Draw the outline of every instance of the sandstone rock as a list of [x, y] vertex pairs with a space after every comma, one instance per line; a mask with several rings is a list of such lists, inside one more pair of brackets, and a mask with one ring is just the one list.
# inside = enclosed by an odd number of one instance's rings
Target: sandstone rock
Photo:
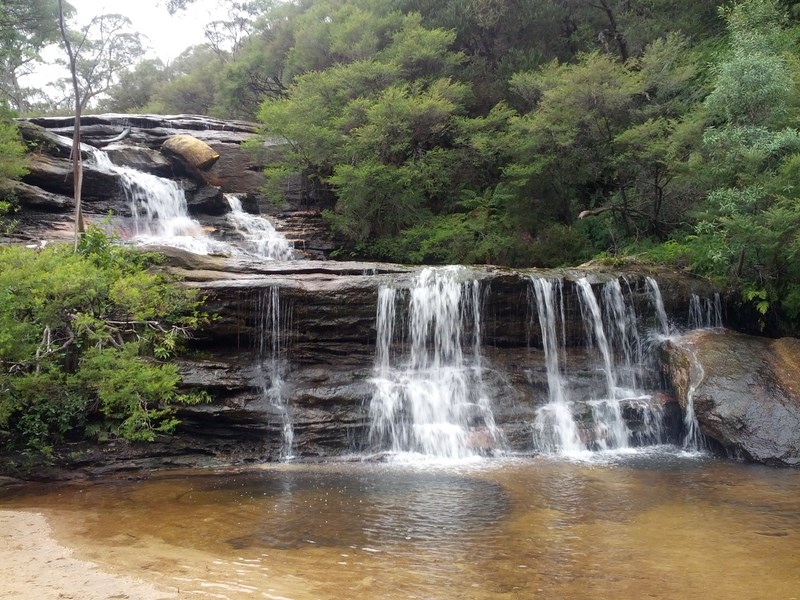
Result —
[[170, 162], [159, 152], [146, 147], [130, 144], [115, 143], [106, 147], [105, 150], [112, 162], [116, 165], [124, 166], [163, 177], [168, 177], [172, 175], [172, 167]]
[[[110, 211], [120, 214], [129, 214], [129, 209], [120, 192], [118, 182], [114, 175], [105, 171], [96, 169], [91, 164], [83, 163], [83, 182], [82, 195], [85, 212], [104, 214]], [[23, 183], [39, 188], [47, 192], [71, 197], [73, 193], [73, 183], [72, 164], [69, 159], [55, 157], [38, 153], [29, 156], [28, 173], [22, 179]]]
[[220, 156], [219, 160], [203, 175], [210, 184], [221, 187], [225, 193], [249, 193], [258, 192], [267, 183], [263, 173], [265, 162], [258, 159], [255, 152], [245, 148], [240, 144], [212, 142], [209, 144]]
[[15, 181], [10, 184], [11, 190], [19, 201], [23, 209], [32, 209], [47, 212], [63, 213], [74, 209], [74, 202], [72, 197], [67, 195], [48, 192], [41, 188], [19, 181]]
[[694, 410], [703, 433], [719, 443], [733, 455], [742, 455], [748, 459], [773, 465], [800, 466], [800, 340], [792, 338], [770, 339], [739, 334], [728, 331], [700, 330], [669, 341], [664, 348], [666, 372], [684, 409], [692, 386]]
[[206, 143], [191, 135], [182, 134], [170, 137], [163, 144], [161, 149], [163, 153], [169, 156], [174, 156], [179, 158], [192, 167], [204, 171], [210, 169], [217, 161], [221, 156]]
[[202, 185], [195, 190], [187, 192], [187, 203], [189, 213], [193, 215], [223, 215], [231, 209], [225, 199], [222, 191], [219, 187], [210, 185]]
[[[25, 141], [37, 148], [38, 152], [40, 153], [62, 158], [68, 158], [71, 156], [72, 144], [72, 134], [71, 130], [67, 136], [49, 130], [32, 122], [20, 119], [17, 123], [20, 133]], [[82, 153], [85, 158], [91, 150], [88, 147], [82, 146]]]

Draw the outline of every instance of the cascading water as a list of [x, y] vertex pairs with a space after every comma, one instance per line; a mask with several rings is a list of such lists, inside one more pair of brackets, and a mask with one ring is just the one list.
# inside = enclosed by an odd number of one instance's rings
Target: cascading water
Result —
[[656, 312], [656, 316], [660, 327], [660, 334], [667, 338], [671, 333], [672, 329], [668, 319], [659, 285], [655, 279], [648, 276], [646, 279], [646, 283], [653, 301], [653, 305]]
[[[613, 359], [612, 351], [603, 322], [603, 314], [588, 280], [582, 278], [577, 282], [582, 316], [587, 335], [587, 346], [596, 348], [602, 359], [602, 370], [604, 375], [605, 393], [592, 398], [589, 403], [592, 413], [595, 428], [593, 441], [602, 449], [627, 447], [629, 430], [622, 417], [622, 411], [619, 400], [627, 396], [626, 391], [617, 387], [617, 376], [620, 371], [627, 372], [631, 371], [630, 356], [623, 351], [622, 369], [617, 369]], [[611, 283], [619, 286], [617, 281]]]
[[695, 354], [691, 351], [690, 378], [689, 387], [687, 391], [686, 400], [686, 406], [684, 410], [684, 429], [683, 448], [690, 451], [698, 451], [703, 450], [706, 446], [705, 436], [701, 432], [694, 408], [694, 395], [697, 388], [705, 377], [705, 373], [703, 368]]
[[696, 294], [692, 294], [690, 300], [690, 306], [689, 325], [691, 329], [717, 328], [722, 327], [722, 316], [721, 299], [719, 293], [715, 293], [713, 299], [707, 298], [702, 298]]
[[[418, 453], [431, 457], [457, 459], [476, 455], [488, 445], [497, 445], [500, 441], [483, 381], [483, 369], [480, 348], [480, 283], [467, 278], [467, 271], [464, 267], [425, 268], [416, 279], [408, 299], [407, 324], [398, 318], [397, 304], [406, 297], [387, 285], [379, 289], [376, 355], [373, 381], [375, 388], [370, 405], [370, 440], [374, 449], [402, 453]], [[408, 352], [395, 344], [399, 336], [410, 336]], [[398, 331], [402, 325], [408, 325], [408, 331]], [[465, 343], [465, 338], [471, 334], [471, 343]]]
[[278, 415], [281, 421], [282, 439], [281, 458], [288, 459], [293, 458], [293, 448], [294, 432], [288, 400], [290, 395], [287, 379], [289, 369], [288, 350], [288, 341], [292, 323], [292, 311], [290, 306], [281, 307], [279, 288], [271, 285], [260, 293], [256, 301], [256, 313], [258, 317], [258, 336], [256, 340], [259, 364], [260, 388], [263, 396]]
[[294, 249], [291, 243], [281, 234], [277, 231], [270, 221], [258, 215], [252, 215], [244, 211], [240, 198], [231, 194], [225, 196], [231, 209], [227, 216], [228, 221], [232, 224], [243, 240], [239, 245], [248, 253], [258, 258], [269, 260], [291, 260]]
[[[623, 394], [629, 396], [633, 390], [641, 389], [641, 366], [644, 360], [643, 346], [638, 327], [639, 322], [633, 302], [628, 302], [620, 280], [615, 279], [605, 284], [602, 290], [603, 305], [607, 308], [603, 313], [603, 327], [606, 333], [608, 347], [613, 363], [614, 379], [618, 387], [615, 391], [615, 395]], [[622, 280], [625, 284], [628, 298], [632, 295], [628, 281]]]
[[[554, 282], [539, 278], [531, 278], [544, 351], [549, 392], [547, 404], [537, 409], [534, 425], [534, 445], [539, 451], [571, 455], [588, 450], [626, 449], [634, 445], [656, 444], [664, 441], [661, 406], [644, 390], [651, 384], [647, 373], [649, 340], [653, 332], [641, 331], [633, 300], [634, 292], [625, 280], [612, 280], [602, 286], [598, 297], [587, 279], [583, 278], [575, 282], [586, 341], [586, 358], [589, 362], [589, 371], [600, 376], [580, 393], [570, 389], [569, 379], [561, 365], [566, 363], [567, 347], [564, 333], [563, 282]], [[664, 309], [657, 283], [653, 281], [648, 287], [648, 293], [662, 332], [668, 321], [657, 314]], [[638, 425], [635, 430], [630, 427], [625, 416], [635, 415]], [[559, 316], [561, 320], [561, 341], [557, 337]]]
[[92, 150], [92, 159], [96, 168], [101, 171], [115, 175], [128, 202], [133, 219], [133, 237], [138, 242], [146, 244], [162, 244], [181, 248], [197, 254], [205, 254], [222, 250], [225, 245], [210, 239], [204, 232], [199, 222], [189, 216], [184, 190], [176, 182], [127, 167], [114, 165], [107, 154], [100, 150]]
[[291, 260], [293, 253], [292, 245], [269, 221], [257, 215], [251, 215], [243, 210], [240, 199], [233, 195], [225, 195], [231, 210], [226, 217], [242, 239], [233, 245], [209, 238], [201, 224], [190, 216], [184, 190], [179, 184], [174, 181], [123, 166], [114, 165], [106, 152], [94, 149], [91, 154], [95, 169], [115, 175], [128, 202], [133, 221], [132, 237], [135, 242], [148, 245], [161, 245], [180, 248], [198, 254], [248, 255], [267, 260]]
[[[534, 429], [535, 445], [544, 452], [562, 451], [568, 453], [576, 452], [584, 449], [577, 426], [571, 411], [567, 395], [567, 386], [561, 371], [560, 357], [565, 347], [562, 334], [561, 344], [558, 339], [558, 325], [559, 315], [563, 327], [563, 283], [560, 279], [556, 282], [541, 278], [533, 278], [532, 282], [544, 353], [549, 393], [549, 402], [538, 409]], [[557, 304], [560, 310], [556, 310]]]

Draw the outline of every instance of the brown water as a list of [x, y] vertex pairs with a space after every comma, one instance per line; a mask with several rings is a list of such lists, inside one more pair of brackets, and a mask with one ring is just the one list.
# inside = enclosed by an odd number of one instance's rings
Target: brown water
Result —
[[36, 485], [0, 492], [0, 507], [44, 511], [62, 543], [76, 548], [76, 556], [178, 590], [180, 598], [215, 598], [372, 599], [376, 598], [507, 599], [794, 599], [800, 599], [800, 472], [656, 453], [587, 464], [546, 459], [496, 460], [457, 466], [345, 463], [271, 466], [245, 471], [174, 473], [139, 481], [117, 481], [63, 485]]

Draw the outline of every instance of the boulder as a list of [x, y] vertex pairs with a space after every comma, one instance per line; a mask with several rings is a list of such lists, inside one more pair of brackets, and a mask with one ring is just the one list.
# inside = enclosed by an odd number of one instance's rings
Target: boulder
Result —
[[188, 212], [193, 215], [214, 215], [219, 216], [231, 210], [220, 188], [212, 185], [203, 185], [194, 191], [187, 193]]
[[162, 153], [144, 146], [140, 146], [129, 144], [115, 143], [106, 147], [105, 151], [114, 164], [131, 168], [164, 177], [170, 177], [172, 174], [172, 167], [170, 162]]
[[48, 212], [63, 213], [74, 209], [74, 199], [70, 196], [56, 193], [52, 193], [38, 187], [19, 181], [12, 181], [10, 184], [10, 189], [18, 200], [22, 208], [26, 210], [31, 209], [37, 210], [43, 212]]
[[259, 160], [257, 153], [246, 148], [239, 144], [210, 142], [213, 149], [220, 157], [211, 168], [204, 173], [206, 180], [213, 185], [220, 186], [225, 193], [249, 193], [256, 192], [265, 186], [266, 180], [263, 174], [264, 165], [268, 164], [263, 160]]
[[663, 348], [665, 372], [684, 410], [691, 398], [696, 416], [703, 433], [717, 442], [732, 455], [771, 465], [800, 466], [800, 340], [793, 338], [770, 339], [719, 330], [699, 330], [668, 341]]
[[[22, 138], [27, 142], [29, 146], [37, 148], [39, 152], [62, 158], [69, 158], [72, 150], [72, 132], [65, 135], [50, 131], [41, 126], [29, 121], [19, 120], [17, 123]], [[91, 147], [81, 144], [82, 155], [85, 157], [91, 152]]]
[[[91, 163], [83, 162], [83, 180], [82, 197], [85, 203], [84, 211], [102, 214], [111, 211], [123, 214], [128, 210], [125, 202], [118, 202], [125, 197], [120, 192], [117, 178], [114, 174], [95, 168]], [[41, 189], [47, 192], [71, 197], [73, 193], [73, 179], [72, 162], [67, 158], [60, 158], [38, 153], [30, 155], [27, 167], [29, 172], [21, 179], [24, 183]]]
[[189, 166], [204, 172], [209, 169], [216, 163], [220, 156], [216, 151], [203, 141], [191, 135], [180, 134], [169, 137], [163, 144], [161, 149], [164, 154], [170, 157], [177, 157]]

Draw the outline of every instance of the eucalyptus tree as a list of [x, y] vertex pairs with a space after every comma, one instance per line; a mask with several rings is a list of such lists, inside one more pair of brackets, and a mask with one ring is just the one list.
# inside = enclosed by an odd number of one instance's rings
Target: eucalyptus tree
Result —
[[64, 0], [58, 0], [58, 24], [66, 57], [60, 61], [67, 66], [70, 74], [69, 82], [71, 95], [70, 100], [74, 110], [73, 145], [72, 153], [73, 167], [73, 183], [75, 206], [75, 247], [85, 229], [81, 201], [82, 179], [82, 165], [80, 148], [81, 138], [81, 117], [89, 102], [110, 90], [117, 81], [122, 72], [137, 62], [145, 51], [139, 34], [132, 32], [130, 19], [122, 15], [102, 13], [93, 17], [87, 24], [70, 30]]
[[30, 74], [41, 60], [40, 51], [47, 45], [56, 41], [59, 35], [57, 23], [58, 4], [56, 0], [1, 0], [0, 5], [0, 92], [12, 108], [23, 113], [29, 108], [32, 90], [23, 86], [20, 80], [26, 75]]

